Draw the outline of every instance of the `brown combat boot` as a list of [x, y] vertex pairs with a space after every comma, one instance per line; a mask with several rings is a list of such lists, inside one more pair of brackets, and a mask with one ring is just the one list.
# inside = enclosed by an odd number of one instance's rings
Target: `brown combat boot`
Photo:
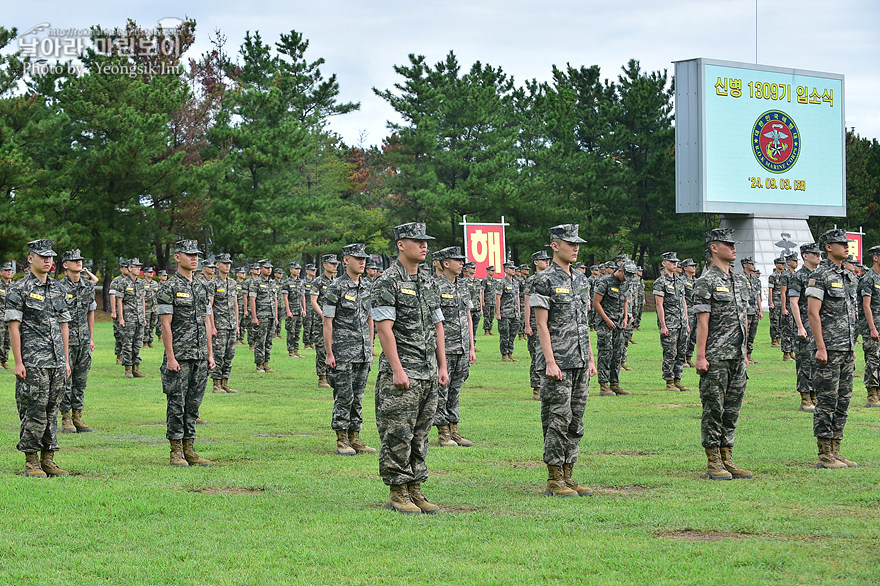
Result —
[[25, 453], [26, 459], [25, 476], [32, 478], [46, 478], [47, 474], [42, 470], [41, 465], [36, 453]]
[[190, 465], [183, 456], [182, 440], [170, 440], [170, 466], [187, 467]]
[[801, 412], [811, 413], [815, 413], [815, 407], [811, 400], [809, 391], [808, 392], [800, 393], [801, 397], [801, 404], [799, 408]]
[[121, 355], [117, 354], [116, 357], [116, 365], [121, 365]]
[[793, 352], [786, 352], [784, 353], [783, 354], [783, 361], [795, 361], [795, 356], [794, 358]]
[[450, 431], [448, 423], [447, 425], [437, 425], [438, 435], [438, 446], [445, 447], [456, 447], [459, 445], [451, 438]]
[[83, 432], [91, 432], [92, 428], [83, 422], [82, 417], [82, 409], [73, 409], [71, 421], [75, 428], [78, 433]]
[[8, 362], [0, 362], [0, 369], [6, 370], [10, 369], [10, 368], [7, 363]]
[[319, 375], [318, 378], [318, 382], [317, 387], [320, 388], [331, 388], [329, 381], [328, 375]]
[[412, 501], [406, 485], [390, 485], [390, 493], [388, 501], [386, 503], [385, 508], [389, 510], [394, 510], [403, 514], [419, 514], [423, 511]]
[[610, 385], [610, 390], [616, 395], [631, 395], [631, 393], [620, 387], [619, 382], [611, 382]]
[[533, 400], [537, 401], [541, 401], [541, 395], [540, 388], [538, 387], [533, 387], [533, 394], [532, 396]]
[[213, 383], [212, 393], [226, 393], [225, 389], [222, 388], [222, 385], [220, 379], [212, 379]]
[[347, 430], [335, 430], [336, 436], [337, 436], [335, 453], [342, 456], [355, 456], [357, 452], [355, 450], [350, 444]]
[[254, 349], [254, 344], [248, 344], [250, 352], [251, 351], [255, 350]]
[[562, 468], [559, 466], [548, 465], [548, 479], [544, 492], [545, 496], [568, 497], [574, 496], [578, 494], [576, 491], [566, 485], [563, 476]]
[[276, 372], [276, 370], [269, 367], [269, 363], [268, 361], [264, 363], [263, 364], [263, 368], [266, 373], [269, 373]]
[[314, 345], [312, 344], [306, 344], [305, 346], [304, 344], [304, 349], [310, 350], [314, 349]]
[[580, 496], [590, 496], [594, 492], [589, 488], [581, 485], [574, 480], [572, 476], [573, 474], [574, 464], [563, 464], [563, 480], [566, 486], [576, 492]]
[[61, 411], [62, 419], [62, 433], [75, 433], [77, 430], [72, 421], [70, 411]]
[[749, 364], [759, 364], [759, 362], [753, 359], [751, 354], [750, 352], [747, 356], [747, 357]]
[[501, 357], [501, 361], [503, 362], [507, 362], [509, 361], [508, 356], [507, 354], [502, 354]]
[[876, 388], [867, 388], [867, 402], [865, 407], [869, 408], [880, 407], [880, 389]]
[[629, 367], [627, 363], [622, 363], [621, 365], [621, 369], [625, 371], [632, 371], [632, 367]]
[[221, 386], [226, 393], [230, 394], [234, 394], [238, 392], [238, 391], [230, 387], [228, 384], [229, 379], [221, 379]]
[[848, 467], [858, 467], [858, 464], [854, 462], [849, 460], [840, 454], [841, 440], [837, 439], [831, 440], [832, 448], [832, 456], [838, 461], [843, 463]]
[[727, 470], [722, 461], [720, 450], [717, 446], [713, 448], [704, 448], [708, 459], [706, 477], [712, 480], [731, 480], [733, 477], [731, 473]]
[[146, 377], [148, 376], [141, 372], [141, 365], [139, 364], [135, 364], [135, 365], [131, 367], [131, 373], [134, 377], [135, 378], [148, 378]]
[[196, 424], [207, 424], [207, 421], [197, 416]]
[[458, 422], [455, 423], [450, 423], [448, 427], [449, 427], [449, 434], [451, 438], [458, 446], [467, 447], [471, 447], [474, 443], [460, 435], [458, 431]]
[[288, 354], [289, 357], [293, 357], [294, 356], [294, 352], [293, 351], [289, 351]]
[[606, 383], [600, 383], [600, 391], [599, 396], [615, 396], [614, 392], [610, 387], [610, 383], [604, 382]]
[[363, 453], [375, 453], [377, 450], [364, 443], [359, 437], [359, 431], [354, 429], [349, 429], [348, 434], [349, 444], [358, 454]]
[[781, 347], [781, 342], [780, 338], [772, 338], [770, 347]]
[[306, 358], [300, 354], [298, 350], [294, 350], [293, 353], [293, 357], [298, 358]]
[[124, 367], [124, 377], [127, 378], [133, 378], [134, 374], [133, 376], [132, 366], [129, 365]]
[[720, 448], [720, 452], [722, 463], [725, 469], [732, 475], [733, 479], [749, 479], [753, 478], [753, 474], [751, 471], [739, 468], [732, 460], [732, 448], [725, 448]]
[[824, 440], [817, 437], [818, 453], [818, 461], [815, 468], [822, 469], [838, 469], [848, 467], [845, 463], [834, 458], [832, 444], [832, 440]]
[[212, 462], [210, 460], [200, 457], [194, 450], [194, 439], [182, 439], [183, 449], [183, 455], [186, 461], [189, 465], [208, 466], [212, 466]]
[[49, 477], [60, 477], [69, 476], [68, 471], [62, 469], [53, 462], [54, 452], [44, 450], [41, 452], [40, 467]]
[[256, 372], [259, 373], [265, 373], [264, 365], [261, 363], [257, 364], [256, 365]]
[[675, 387], [678, 391], [690, 391], [693, 389], [683, 386], [681, 382], [681, 379], [674, 379], [673, 383]]
[[440, 507], [428, 501], [426, 497], [420, 489], [420, 483], [411, 483], [407, 485], [407, 490], [413, 503], [425, 514], [433, 514], [437, 513]]
[[810, 398], [813, 405], [816, 406], [817, 404], [817, 397], [816, 393], [811, 391], [810, 394]]
[[666, 380], [666, 385], [665, 390], [667, 391], [671, 391], [675, 392], [679, 390], [678, 389], [675, 385], [673, 380]]
[[511, 362], [519, 362], [519, 360], [513, 357], [512, 353], [508, 354], [507, 353], [508, 361]]
[[695, 368], [695, 364], [693, 361], [693, 360], [692, 356], [687, 356], [686, 359], [686, 365], [691, 368]]

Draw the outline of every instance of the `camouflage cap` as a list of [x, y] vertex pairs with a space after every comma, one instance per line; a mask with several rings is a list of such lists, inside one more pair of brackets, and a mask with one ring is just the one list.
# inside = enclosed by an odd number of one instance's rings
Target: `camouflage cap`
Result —
[[13, 264], [10, 260], [1, 264], [0, 265], [0, 271], [9, 271], [13, 270]]
[[835, 229], [829, 230], [821, 235], [819, 241], [821, 246], [833, 243], [841, 243], [848, 244], [849, 241], [846, 234], [846, 231], [842, 229], [837, 228]]
[[120, 269], [121, 268], [128, 268], [129, 266], [129, 261], [127, 260], [123, 260], [119, 262]]
[[638, 271], [638, 267], [632, 262], [624, 262], [623, 267], [625, 273], [630, 274], [636, 274]]
[[741, 265], [751, 264], [754, 265], [755, 263], [753, 258], [751, 257], [745, 257], [740, 261]]
[[530, 271], [530, 266], [527, 264], [522, 264], [519, 266], [519, 270], [522, 271]]
[[869, 256], [880, 256], [880, 245], [872, 247], [867, 251], [867, 252]]
[[773, 262], [776, 264], [785, 264], [785, 260], [784, 256], [780, 256], [780, 257], [775, 258]]
[[62, 262], [69, 261], [81, 261], [86, 259], [81, 255], [80, 249], [70, 249], [72, 250], [65, 251], [62, 256]]
[[246, 266], [242, 266], [237, 268], [236, 268], [235, 272], [237, 273], [235, 274], [245, 274], [249, 271], [248, 270]]
[[407, 239], [418, 240], [434, 240], [433, 237], [426, 235], [426, 228], [425, 223], [414, 222], [402, 224], [394, 227], [393, 231], [395, 240]]
[[572, 264], [573, 268], [583, 268], [585, 267], [585, 263], [579, 261]]
[[283, 269], [280, 267], [275, 267], [272, 271], [276, 274], [283, 274]]
[[141, 261], [136, 257], [135, 257], [129, 260], [129, 267], [141, 267], [142, 265]]
[[589, 268], [591, 272], [593, 271], [597, 271], [599, 270], [599, 266], [597, 265], [591, 265]]
[[344, 246], [342, 250], [343, 256], [348, 256], [356, 258], [369, 258], [369, 254], [365, 252], [366, 245], [362, 243], [355, 243]]
[[367, 263], [366, 268], [368, 269], [372, 269], [376, 270], [380, 267], [379, 266], [374, 260], [370, 259]]
[[55, 241], [47, 239], [39, 239], [27, 243], [29, 250], [29, 254], [35, 254], [46, 257], [54, 257], [58, 255], [51, 249]]
[[203, 268], [210, 268], [215, 269], [216, 267], [216, 265], [214, 261], [207, 261], [203, 264]]
[[550, 228], [549, 232], [551, 241], [558, 239], [568, 242], [578, 244], [587, 242], [578, 236], [579, 224], [561, 224]]
[[217, 255], [215, 261], [217, 263], [224, 263], [231, 264], [232, 260], [230, 254], [226, 253], [225, 253]]
[[551, 260], [546, 251], [542, 249], [531, 254], [531, 261], [544, 260]]
[[262, 259], [258, 261], [258, 266], [261, 268], [273, 268], [273, 266], [271, 260], [267, 259]]
[[308, 271], [316, 271], [316, 265], [313, 263], [307, 263], [305, 266], [305, 270]]
[[181, 239], [176, 242], [174, 246], [174, 253], [192, 254], [199, 255], [203, 253], [199, 248], [196, 240], [186, 239]]
[[506, 269], [510, 268], [511, 269], [516, 269], [517, 267], [516, 263], [512, 261], [505, 261], [507, 262], [503, 263], [503, 267]]
[[661, 260], [669, 262], [679, 262], [676, 252], [670, 252], [665, 252], [661, 254]]
[[733, 238], [734, 230], [731, 228], [715, 228], [705, 232], [705, 240], [707, 244], [713, 242], [722, 242], [734, 244], [738, 242]]
[[617, 263], [622, 262], [626, 262], [629, 260], [628, 255], [624, 254], [619, 254], [615, 256], [614, 261]]
[[162, 270], [158, 271], [158, 276], [167, 276], [167, 271], [165, 270]]
[[755, 269], [754, 273], [757, 275], [761, 275], [761, 271], [759, 269]]
[[143, 268], [143, 272], [145, 273], [149, 272], [150, 273], [155, 273], [155, 269], [151, 266], [148, 266]]
[[298, 261], [294, 261], [289, 263], [289, 268], [294, 269], [300, 269], [302, 268], [300, 263]]
[[687, 258], [681, 261], [680, 262], [680, 266], [683, 268], [687, 267], [696, 266], [696, 265], [695, 261], [691, 258]]
[[615, 268], [617, 267], [616, 263], [613, 261], [607, 261], [602, 264], [602, 269]]
[[471, 261], [464, 263], [464, 268], [469, 269], [475, 269], [476, 267], [476, 263]]
[[495, 268], [494, 265], [488, 265], [486, 268], [488, 273], [493, 273], [495, 272]]
[[793, 252], [789, 253], [784, 255], [786, 261], [798, 260], [799, 256], [797, 252]]
[[444, 248], [433, 253], [434, 260], [442, 261], [443, 260], [456, 260], [463, 261], [466, 259], [459, 246], [454, 246], [450, 247]]
[[847, 256], [847, 258], [842, 262], [846, 262], [852, 264], [856, 264], [857, 262], [853, 255], [851, 254]]
[[336, 255], [334, 254], [325, 254], [323, 255], [322, 256], [322, 263], [338, 264], [339, 262]]

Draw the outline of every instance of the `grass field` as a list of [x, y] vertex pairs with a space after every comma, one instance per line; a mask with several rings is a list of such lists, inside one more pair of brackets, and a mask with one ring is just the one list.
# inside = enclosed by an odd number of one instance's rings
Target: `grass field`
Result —
[[[576, 477], [596, 491], [590, 498], [551, 499], [542, 496], [545, 474], [538, 403], [531, 400], [525, 342], [517, 342], [518, 364], [500, 363], [496, 337], [478, 336], [479, 355], [463, 392], [460, 430], [476, 444], [471, 448], [431, 448], [428, 459], [431, 476], [423, 489], [442, 509], [442, 515], [404, 516], [382, 509], [388, 493], [378, 476], [377, 456], [337, 457], [330, 428], [331, 392], [316, 389], [313, 351], [303, 360], [287, 358], [283, 341], [275, 340], [273, 374], [256, 374], [247, 346], [238, 346], [231, 383], [242, 392], [236, 395], [206, 394], [201, 412], [209, 425], [199, 426], [197, 451], [216, 462], [212, 468], [170, 468], [164, 425], [165, 402], [158, 377], [162, 348], [143, 349], [145, 380], [125, 380], [114, 362], [110, 323], [100, 323], [84, 418], [96, 431], [82, 434], [59, 434], [58, 464], [72, 472], [69, 478], [40, 480], [23, 477], [23, 456], [13, 448], [19, 435], [12, 371], [0, 371], [0, 550], [0, 584], [60, 584], [129, 583], [152, 584], [590, 584], [594, 583], [757, 584], [878, 583], [880, 531], [880, 410], [865, 409], [865, 389], [857, 377], [843, 452], [861, 465], [858, 469], [817, 470], [811, 416], [797, 411], [793, 363], [782, 363], [780, 351], [768, 347], [768, 320], [763, 320], [737, 434], [736, 461], [757, 474], [752, 481], [711, 482], [702, 478], [706, 460], [700, 445], [699, 394], [662, 392], [659, 342], [653, 314], [647, 314], [629, 354], [634, 371], [622, 373], [622, 384], [633, 396], [601, 398], [594, 378]], [[378, 448], [374, 414], [374, 368], [364, 401], [364, 440]], [[697, 373], [687, 368], [683, 382], [696, 387]], [[859, 346], [856, 373], [863, 368]]]

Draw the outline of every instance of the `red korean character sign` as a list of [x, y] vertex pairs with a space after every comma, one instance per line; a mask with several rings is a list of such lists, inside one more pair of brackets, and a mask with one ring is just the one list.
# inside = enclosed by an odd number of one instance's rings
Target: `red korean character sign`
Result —
[[863, 233], [859, 232], [847, 232], [848, 245], [849, 249], [849, 254], [853, 256], [858, 262], [862, 262], [862, 239]]
[[483, 278], [487, 277], [487, 266], [495, 266], [494, 277], [501, 278], [504, 274], [503, 264], [505, 260], [505, 225], [502, 218], [502, 224], [475, 224], [463, 222], [464, 228], [465, 253], [467, 260], [476, 264], [476, 278]]

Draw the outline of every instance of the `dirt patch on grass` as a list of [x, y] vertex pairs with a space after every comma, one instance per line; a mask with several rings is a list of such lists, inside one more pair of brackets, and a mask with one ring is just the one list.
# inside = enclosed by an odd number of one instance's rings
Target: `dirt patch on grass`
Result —
[[428, 475], [430, 477], [442, 476], [448, 473], [446, 471], [438, 470], [429, 470]]
[[604, 452], [598, 455], [603, 456], [630, 457], [643, 457], [655, 455], [653, 454], [645, 452], [631, 451], [617, 451], [615, 452]]
[[250, 489], [238, 487], [213, 487], [209, 488], [188, 489], [188, 492], [210, 495], [253, 495], [262, 494], [266, 491], [263, 489]]
[[529, 469], [541, 467], [545, 466], [544, 461], [528, 461], [524, 462], [512, 462], [512, 468], [517, 469]]
[[255, 434], [252, 434], [252, 437], [271, 437], [275, 438], [288, 437], [321, 437], [315, 434], [291, 434], [269, 433], [259, 433]]
[[606, 487], [594, 488], [594, 494], [598, 495], [615, 496], [624, 496], [642, 493], [653, 489], [653, 487], [649, 487], [638, 485], [629, 485], [631, 486], [613, 487]]
[[678, 531], [663, 532], [657, 536], [669, 540], [678, 541], [707, 542], [721, 541], [728, 539], [745, 539], [747, 535], [725, 532], [713, 531], [691, 530], [682, 530]]
[[669, 404], [647, 405], [644, 407], [657, 408], [674, 408], [693, 407], [697, 405], [693, 404], [685, 404], [671, 403]]
[[153, 423], [149, 424], [141, 424], [136, 427], [166, 427], [166, 423]]
[[453, 514], [467, 514], [479, 512], [477, 508], [457, 505], [440, 505], [441, 507], [439, 512], [442, 514], [448, 513]]
[[314, 397], [312, 398], [305, 398], [305, 400], [316, 401], [328, 402], [333, 401], [333, 397]]

